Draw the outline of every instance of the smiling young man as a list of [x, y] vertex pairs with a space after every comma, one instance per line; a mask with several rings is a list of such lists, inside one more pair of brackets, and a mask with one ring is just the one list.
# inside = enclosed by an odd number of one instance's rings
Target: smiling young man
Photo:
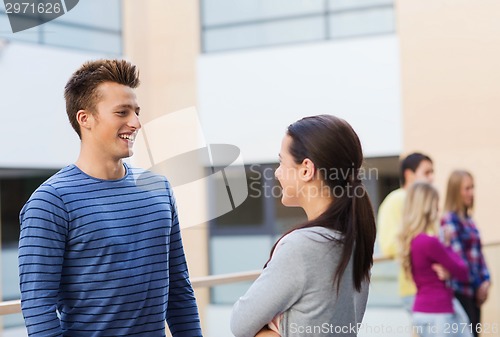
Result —
[[121, 160], [132, 155], [132, 144], [141, 125], [138, 117], [140, 110], [134, 90], [139, 84], [138, 72], [135, 66], [123, 60], [101, 60], [85, 63], [72, 75], [65, 88], [66, 107], [70, 122], [81, 140], [81, 149], [76, 163], [63, 168], [39, 187], [24, 206], [20, 214], [21, 228], [19, 247], [19, 265], [22, 309], [29, 336], [33, 337], [50, 336], [136, 336], [165, 337], [165, 319], [173, 336], [202, 336], [198, 311], [185, 260], [175, 202], [170, 185], [164, 177], [130, 167]]

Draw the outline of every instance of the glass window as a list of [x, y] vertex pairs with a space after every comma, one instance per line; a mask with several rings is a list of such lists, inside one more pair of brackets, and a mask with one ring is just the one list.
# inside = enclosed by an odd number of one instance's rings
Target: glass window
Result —
[[[261, 228], [264, 224], [264, 199], [262, 191], [262, 182], [259, 173], [251, 170], [247, 166], [246, 170], [249, 193], [247, 198], [242, 204], [232, 211], [221, 216], [213, 220], [213, 226], [215, 230], [226, 230], [246, 228], [250, 227], [254, 228]], [[216, 196], [215, 198], [211, 198], [214, 209], [220, 209], [218, 203], [227, 201], [227, 194], [228, 192], [222, 177], [220, 177], [218, 182], [212, 186], [210, 186], [210, 195]], [[229, 170], [224, 170], [230, 174]]]
[[325, 38], [325, 33], [323, 19], [322, 17], [277, 21], [259, 24], [236, 26], [229, 28], [211, 29], [206, 31], [204, 37], [204, 51], [216, 51], [254, 47], [275, 45], [294, 42], [318, 41]]
[[[246, 236], [235, 236], [213, 237], [210, 241], [210, 274], [213, 275], [258, 270], [262, 269], [269, 257], [272, 246], [274, 242], [270, 236], [264, 235], [258, 235]], [[231, 284], [217, 286], [211, 288], [211, 302], [218, 304], [234, 304], [238, 298], [246, 292], [252, 282], [240, 282]]]
[[293, 43], [300, 43], [334, 38], [387, 33], [394, 32], [395, 28], [393, 4], [394, 0], [246, 0], [236, 1], [226, 0], [203, 0], [201, 4], [202, 38], [202, 51], [209, 52]]
[[100, 52], [107, 54], [121, 54], [122, 47], [121, 44], [121, 34], [83, 28], [75, 27], [58, 23], [54, 21], [42, 25], [44, 39], [43, 42], [50, 45]]
[[328, 0], [328, 8], [331, 10], [343, 10], [348, 9], [365, 8], [374, 6], [387, 5], [392, 6], [394, 0]]
[[395, 27], [394, 11], [392, 7], [385, 8], [347, 12], [330, 15], [330, 21], [329, 25], [330, 29], [330, 38], [336, 38], [363, 35], [386, 33], [394, 31]]
[[[23, 31], [15, 33], [16, 34], [12, 33], [12, 29], [10, 23], [9, 18], [6, 14], [0, 13], [0, 36], [15, 41], [32, 42], [36, 43], [39, 42], [40, 36], [40, 30], [39, 26]], [[15, 19], [21, 21], [26, 25], [34, 25], [39, 20], [24, 16], [20, 16]]]
[[[12, 34], [12, 32], [9, 21], [8, 17], [4, 12], [0, 11], [0, 36], [5, 36], [8, 34]], [[1, 0], [0, 3], [2, 3]]]
[[76, 24], [95, 27], [117, 31], [121, 30], [121, 5], [120, 0], [108, 0], [104, 1], [100, 0], [85, 0], [83, 1], [79, 1], [75, 7], [56, 20], [56, 22], [60, 22]]
[[[304, 211], [300, 208], [283, 206], [281, 202], [281, 189], [278, 181], [273, 177], [277, 164], [259, 165], [248, 166], [249, 194], [262, 194], [264, 230], [257, 233], [245, 232], [234, 233], [222, 236], [223, 231], [215, 232], [210, 226], [209, 257], [211, 274], [221, 274], [262, 269], [263, 265], [267, 261], [272, 246], [282, 234], [307, 220]], [[366, 158], [360, 177], [365, 185], [375, 211], [378, 207], [381, 201], [389, 192], [398, 187], [399, 157], [380, 157], [378, 158]], [[372, 270], [372, 287], [377, 294], [369, 298], [370, 305], [385, 306], [399, 306], [400, 301], [396, 293], [388, 291], [397, 287], [397, 264], [394, 260], [381, 263], [377, 263]], [[211, 304], [233, 304], [248, 288], [251, 282], [242, 282], [212, 287]], [[375, 247], [377, 256], [379, 251]]]
[[314, 13], [317, 14], [324, 10], [324, 4], [323, 0], [240, 0], [236, 1], [232, 0], [207, 0], [202, 2], [202, 21], [203, 25], [213, 25], [270, 19], [310, 14]]
[[0, 37], [4, 37], [10, 40], [37, 43], [95, 52], [113, 56], [122, 54], [122, 26], [121, 17], [122, 13], [121, 0], [82, 0], [71, 10], [54, 20], [37, 26], [38, 18], [25, 15], [18, 15], [15, 19], [25, 22], [25, 26], [36, 26], [13, 34], [8, 17], [5, 13], [3, 2], [0, 11]]
[[[18, 266], [18, 242], [20, 230], [19, 217], [20, 210], [28, 199], [32, 192], [54, 172], [43, 170], [36, 170], [36, 172], [27, 173], [11, 170], [0, 170], [0, 198], [1, 252], [0, 259], [2, 280], [1, 285], [2, 301], [15, 300], [20, 298]], [[24, 323], [21, 313], [3, 316], [3, 322], [4, 328], [16, 326], [22, 326]]]

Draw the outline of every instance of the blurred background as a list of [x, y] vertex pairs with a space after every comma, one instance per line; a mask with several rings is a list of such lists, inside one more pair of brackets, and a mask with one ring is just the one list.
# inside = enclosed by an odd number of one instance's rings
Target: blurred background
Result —
[[[496, 0], [149, 0], [81, 0], [72, 10], [52, 21], [18, 33], [12, 33], [4, 3], [0, 3], [0, 113], [3, 129], [0, 133], [1, 297], [3, 301], [19, 300], [17, 260], [20, 209], [37, 186], [62, 167], [75, 161], [79, 150], [78, 138], [68, 124], [62, 90], [68, 78], [85, 60], [101, 58], [126, 58], [139, 66], [142, 84], [137, 90], [143, 124], [170, 113], [196, 107], [206, 144], [233, 144], [240, 149], [247, 174], [249, 197], [235, 210], [213, 220], [183, 229], [184, 243], [206, 337], [231, 337], [228, 325], [232, 305], [246, 290], [252, 281], [238, 282], [238, 278], [222, 277], [221, 286], [207, 275], [223, 275], [262, 269], [278, 236], [306, 218], [301, 210], [282, 207], [273, 173], [277, 166], [280, 143], [287, 126], [303, 116], [329, 113], [347, 119], [361, 138], [365, 156], [365, 182], [376, 211], [384, 197], [399, 186], [399, 157], [414, 151], [426, 152], [434, 161], [437, 186], [444, 201], [445, 184], [452, 169], [463, 168], [473, 172], [476, 187], [475, 218], [480, 229], [493, 286], [483, 310], [484, 324], [500, 324], [500, 268], [494, 257], [500, 254], [500, 232], [496, 213], [500, 183], [500, 136], [498, 132], [500, 101], [500, 3]], [[409, 318], [398, 297], [396, 262], [381, 260], [375, 263], [367, 313], [360, 336], [408, 336]], [[206, 183], [190, 202], [179, 203], [180, 220], [192, 213], [210, 213], [225, 196], [226, 191]], [[21, 314], [14, 308], [3, 312], [1, 336], [26, 336]], [[172, 131], [171, 138], [183, 142], [197, 134], [185, 127]], [[41, 18], [20, 15], [16, 19], [36, 22]], [[490, 330], [488, 336], [500, 336], [498, 331]], [[169, 141], [164, 147], [180, 146]], [[231, 166], [224, 172], [231, 177]]]

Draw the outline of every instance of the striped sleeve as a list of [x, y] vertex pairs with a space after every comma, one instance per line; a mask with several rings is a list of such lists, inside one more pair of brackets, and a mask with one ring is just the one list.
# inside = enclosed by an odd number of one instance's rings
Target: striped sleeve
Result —
[[172, 213], [172, 227], [170, 237], [169, 260], [169, 277], [170, 279], [168, 305], [166, 315], [166, 319], [171, 333], [173, 337], [201, 337], [202, 335], [196, 301], [193, 289], [189, 279], [188, 271], [183, 248], [176, 204], [171, 187], [167, 181], [167, 187], [170, 197]]
[[20, 218], [21, 227], [19, 245], [19, 267], [22, 310], [29, 336], [34, 337], [63, 336], [59, 320], [56, 313], [56, 307], [68, 226], [68, 216], [63, 203], [55, 189], [49, 185], [42, 185], [31, 197], [21, 211]]

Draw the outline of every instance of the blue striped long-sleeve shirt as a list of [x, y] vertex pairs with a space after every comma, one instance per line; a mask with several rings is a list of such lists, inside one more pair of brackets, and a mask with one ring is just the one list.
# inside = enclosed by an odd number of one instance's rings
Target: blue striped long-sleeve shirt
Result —
[[20, 213], [21, 228], [19, 246], [19, 264], [22, 310], [30, 337], [62, 336], [81, 337], [100, 336], [165, 336], [165, 319], [173, 336], [202, 336], [197, 307], [185, 260], [175, 202], [170, 185], [165, 178], [146, 171], [132, 169], [126, 166], [126, 176], [118, 180], [101, 180], [88, 176], [73, 165], [64, 168], [50, 178], [35, 191]]

